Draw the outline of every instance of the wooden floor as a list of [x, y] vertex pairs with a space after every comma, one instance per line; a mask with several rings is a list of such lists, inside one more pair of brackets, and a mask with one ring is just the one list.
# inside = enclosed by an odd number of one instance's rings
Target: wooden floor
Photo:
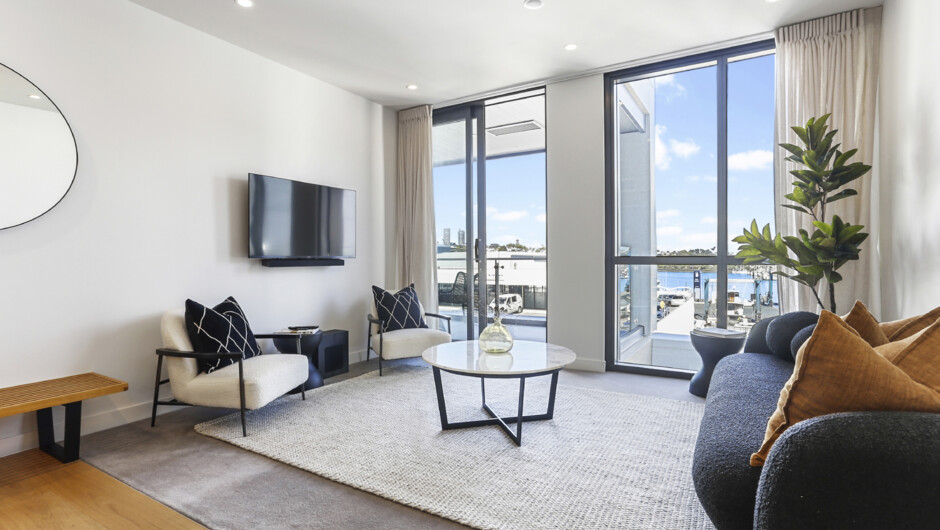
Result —
[[186, 529], [203, 527], [190, 519], [150, 498], [82, 461], [63, 464], [40, 450], [36, 449], [0, 458], [0, 525], [3, 529], [110, 528], [117, 529], [136, 528]]

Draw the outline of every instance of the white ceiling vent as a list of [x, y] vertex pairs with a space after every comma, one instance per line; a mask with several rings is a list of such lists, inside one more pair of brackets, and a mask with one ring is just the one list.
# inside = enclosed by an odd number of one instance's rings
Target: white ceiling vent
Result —
[[543, 128], [541, 124], [534, 120], [523, 121], [490, 127], [486, 127], [486, 131], [493, 136], [500, 136], [517, 133], [528, 131], [541, 129]]

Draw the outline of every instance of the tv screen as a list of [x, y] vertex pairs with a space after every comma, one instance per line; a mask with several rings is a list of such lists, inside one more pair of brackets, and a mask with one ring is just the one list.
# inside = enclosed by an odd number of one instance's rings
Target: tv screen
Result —
[[253, 258], [354, 258], [356, 253], [356, 191], [290, 180], [257, 174], [249, 174], [249, 256]]

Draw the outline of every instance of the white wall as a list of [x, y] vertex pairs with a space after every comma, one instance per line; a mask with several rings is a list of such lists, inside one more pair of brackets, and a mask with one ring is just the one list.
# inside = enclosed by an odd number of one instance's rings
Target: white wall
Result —
[[547, 191], [548, 275], [548, 341], [568, 347], [579, 356], [572, 368], [583, 370], [605, 371], [605, 205], [604, 108], [603, 75], [595, 75], [574, 80], [547, 85], [547, 161], [548, 187]]
[[[362, 98], [235, 47], [131, 3], [110, 0], [5, 2], [0, 24], [0, 61], [25, 75], [55, 101], [71, 124], [78, 143], [79, 163], [75, 185], [60, 205], [38, 220], [0, 233], [0, 334], [0, 387], [91, 371], [123, 379], [131, 384], [128, 392], [88, 401], [84, 407], [84, 433], [148, 416], [162, 313], [189, 298], [213, 304], [232, 294], [241, 302], [254, 328], [260, 332], [305, 322], [350, 330], [352, 352], [365, 349], [364, 316], [369, 308], [370, 284], [385, 280], [385, 172], [393, 166], [387, 133], [396, 114]], [[357, 189], [357, 256], [342, 267], [270, 269], [247, 257], [247, 177], [249, 171]], [[0, 456], [35, 445], [33, 414], [0, 419]]]
[[940, 82], [936, 50], [940, 48], [940, 36], [935, 27], [940, 17], [940, 4], [934, 0], [887, 0], [884, 4], [880, 90], [879, 94], [881, 202], [882, 233], [881, 238], [883, 319], [890, 320], [922, 313], [940, 305], [940, 148], [940, 98], [937, 93]]

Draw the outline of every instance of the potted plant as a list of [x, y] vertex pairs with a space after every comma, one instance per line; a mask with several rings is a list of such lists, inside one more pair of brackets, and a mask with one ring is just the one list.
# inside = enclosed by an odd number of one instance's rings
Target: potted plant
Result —
[[826, 205], [858, 194], [853, 188], [839, 190], [869, 172], [872, 167], [859, 162], [848, 163], [858, 149], [841, 152], [838, 144], [832, 145], [838, 130], [827, 131], [830, 113], [818, 118], [810, 118], [805, 127], [792, 127], [803, 146], [784, 143], [778, 144], [790, 154], [786, 159], [805, 167], [789, 171], [795, 178], [792, 192], [784, 196], [791, 202], [782, 206], [812, 217], [814, 229], [812, 233], [800, 228], [798, 235], [772, 235], [769, 224], [759, 229], [755, 219], [734, 241], [740, 244], [737, 257], [744, 258], [744, 263], [769, 262], [790, 270], [778, 274], [810, 287], [820, 307], [826, 308], [818, 291], [819, 282], [825, 277], [828, 285], [830, 311], [836, 312], [835, 284], [843, 279], [837, 270], [850, 260], [858, 260], [862, 243], [869, 235], [863, 231], [864, 226], [847, 223], [835, 214], [827, 224]]

